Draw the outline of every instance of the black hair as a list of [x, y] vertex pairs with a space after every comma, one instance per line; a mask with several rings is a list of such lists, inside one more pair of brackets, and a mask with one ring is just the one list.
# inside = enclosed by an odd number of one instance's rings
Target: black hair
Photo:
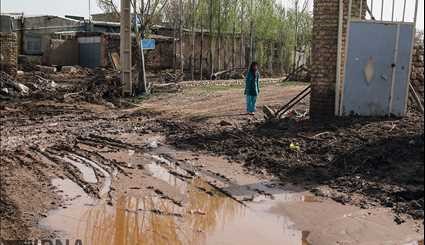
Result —
[[254, 66], [258, 66], [258, 63], [255, 61], [253, 61], [250, 66], [249, 68], [249, 72], [252, 73], [254, 73], [253, 68]]

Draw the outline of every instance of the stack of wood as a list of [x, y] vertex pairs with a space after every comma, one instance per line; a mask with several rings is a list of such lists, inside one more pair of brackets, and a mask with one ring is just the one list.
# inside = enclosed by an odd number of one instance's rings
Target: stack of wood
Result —
[[165, 71], [161, 73], [161, 82], [166, 84], [167, 83], [177, 83], [183, 81], [184, 75], [181, 71], [176, 71], [175, 73], [167, 71]]

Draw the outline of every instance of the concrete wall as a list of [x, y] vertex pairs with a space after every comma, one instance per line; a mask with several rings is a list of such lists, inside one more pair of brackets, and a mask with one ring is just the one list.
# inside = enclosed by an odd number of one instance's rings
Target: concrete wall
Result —
[[[310, 106], [311, 116], [313, 120], [320, 120], [330, 118], [334, 116], [335, 108], [335, 95], [337, 60], [338, 50], [338, 35], [339, 13], [339, 0], [321, 0], [319, 1], [314, 1], [314, 10], [312, 50], [312, 66], [311, 70], [312, 82], [312, 90]], [[360, 1], [363, 1], [363, 7], [367, 6], [365, 0], [353, 0], [352, 16], [356, 18], [360, 18]], [[346, 25], [348, 17], [348, 0], [344, 0], [345, 18], [344, 16], [343, 47], [343, 51], [345, 46], [345, 41]], [[365, 15], [365, 10], [363, 8], [362, 15], [362, 19]]]
[[[19, 53], [22, 54], [43, 55], [44, 52], [49, 49], [51, 36], [54, 32], [73, 31], [82, 31], [85, 29], [85, 25], [75, 20], [54, 16], [49, 16], [45, 16], [27, 17], [22, 18], [18, 18], [14, 20], [15, 31], [16, 31], [18, 35], [18, 39]], [[36, 39], [38, 38], [41, 42], [41, 51], [38, 53], [34, 53], [30, 52], [29, 47], [29, 43], [30, 39]]]
[[17, 41], [16, 34], [14, 33], [0, 33], [0, 66], [1, 70], [11, 75], [16, 75], [17, 67]]

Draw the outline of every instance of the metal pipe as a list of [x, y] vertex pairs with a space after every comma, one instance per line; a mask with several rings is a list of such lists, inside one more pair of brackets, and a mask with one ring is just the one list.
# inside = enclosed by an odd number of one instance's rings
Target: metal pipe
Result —
[[359, 19], [362, 19], [363, 13], [363, 0], [360, 0], [360, 12]]
[[393, 0], [392, 5], [392, 19], [390, 20], [394, 21], [395, 13], [395, 0]]
[[384, 1], [386, 0], [382, 0], [381, 3], [381, 22], [383, 20], [384, 6]]
[[279, 118], [291, 109], [296, 105], [302, 100], [306, 97], [311, 94], [311, 88], [309, 85], [309, 90], [300, 97], [295, 100], [294, 100], [292, 104], [287, 106], [287, 108], [286, 108], [282, 111], [276, 114], [278, 118]]
[[392, 69], [392, 75], [390, 91], [389, 104], [389, 115], [391, 115], [392, 114], [394, 97], [394, 93], [396, 78], [396, 74], [398, 58], [398, 54], [400, 38], [400, 24], [397, 24], [397, 29], [396, 40], [394, 50], [394, 55]]
[[374, 0], [371, 0], [371, 12], [373, 16], [374, 4]]
[[308, 87], [303, 90], [303, 91], [298, 94], [287, 103], [280, 109], [276, 112], [276, 115], [278, 115], [280, 114], [287, 109], [288, 105], [289, 106], [296, 101], [301, 97], [303, 98], [305, 97], [305, 93], [309, 94], [311, 91], [311, 85], [308, 86]]
[[414, 21], [414, 25], [416, 29], [417, 20], [418, 10], [418, 0], [416, 0], [415, 2], [415, 6]]
[[341, 89], [340, 91], [341, 85], [341, 71], [342, 59], [341, 55], [342, 51], [342, 36], [343, 32], [344, 12], [344, 0], [340, 0], [339, 3], [339, 17], [338, 32], [337, 57], [336, 78], [336, 84], [335, 93], [336, 91], [335, 98], [335, 115], [338, 116], [339, 114], [339, 109], [340, 97]]
[[405, 18], [406, 10], [407, 0], [404, 0], [403, 14], [402, 21], [405, 22]]
[[[352, 11], [352, 1], [354, 0], [349, 0], [348, 17], [347, 21], [346, 36], [345, 41], [344, 60], [344, 67], [343, 72], [342, 81], [345, 81], [345, 64], [347, 63], [348, 57], [348, 51], [350, 32], [351, 15]], [[339, 107], [339, 115], [342, 115], [343, 112], [342, 112], [344, 96], [344, 91], [345, 87], [344, 86], [344, 82], [342, 82], [341, 85], [341, 95]]]
[[[405, 91], [408, 91], [410, 82], [410, 78], [412, 70], [412, 61], [413, 57], [412, 55], [414, 51], [415, 38], [416, 34], [416, 28], [418, 9], [418, 0], [416, 0], [415, 3], [415, 9], [414, 20], [412, 36], [411, 41], [410, 59], [408, 71], [408, 82], [407, 80]], [[407, 109], [408, 100], [409, 96], [407, 94], [405, 97], [405, 105], [404, 103], [405, 109], [405, 113]]]
[[409, 84], [409, 88], [410, 92], [412, 95], [422, 114], [423, 112], [424, 114], [424, 105], [423, 105], [421, 100], [412, 84], [411, 83], [410, 81]]

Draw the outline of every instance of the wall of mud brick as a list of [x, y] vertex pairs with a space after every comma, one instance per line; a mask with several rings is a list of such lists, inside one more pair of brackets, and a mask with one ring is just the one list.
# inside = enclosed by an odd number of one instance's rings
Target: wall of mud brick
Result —
[[[210, 39], [210, 33], [206, 31], [202, 33], [200, 29], [195, 32], [195, 48], [194, 61], [192, 58], [192, 33], [188, 30], [183, 31], [183, 57], [180, 57], [180, 41], [176, 40], [172, 47], [175, 45], [175, 54], [170, 52], [170, 59], [175, 60], [177, 69], [179, 68], [181, 59], [183, 59], [185, 76], [186, 79], [190, 79], [191, 66], [193, 61], [195, 69], [195, 79], [200, 78], [200, 67], [202, 62], [203, 78], [209, 78], [211, 73], [210, 41], [212, 42], [213, 50], [213, 68], [215, 72], [236, 68], [240, 68], [244, 69], [248, 66], [249, 58], [249, 36], [242, 36], [237, 33], [223, 33], [220, 43], [220, 50], [218, 47], [219, 40], [216, 34]], [[257, 58], [261, 55], [271, 57], [272, 49], [274, 53], [272, 66], [269, 62], [262, 64], [261, 70], [263, 75], [281, 76], [284, 72], [283, 62], [278, 55], [283, 47], [280, 43], [272, 43], [267, 40], [256, 40], [256, 50], [260, 50], [260, 46], [264, 50], [262, 54], [258, 51]], [[153, 30], [156, 34], [171, 37], [175, 36], [178, 39], [178, 32], [175, 34], [173, 28], [162, 28]]]
[[412, 84], [416, 91], [420, 96], [423, 104], [424, 102], [424, 45], [423, 40], [421, 40], [416, 43], [412, 59], [412, 65], [411, 78]]
[[[310, 107], [311, 116], [313, 120], [322, 120], [334, 117], [335, 107], [335, 91], [338, 47], [339, 4], [339, 0], [322, 0], [320, 1], [314, 1], [314, 11], [312, 59], [312, 66], [311, 70], [312, 82], [312, 89]], [[352, 18], [364, 18], [366, 13], [366, 0], [353, 0], [352, 11]], [[345, 37], [348, 18], [348, 0], [344, 0], [344, 17], [343, 36]], [[346, 40], [343, 37], [342, 43], [344, 48]], [[360, 6], [364, 7], [360, 12]]]
[[[179, 86], [183, 88], [189, 88], [207, 86], [220, 86], [225, 87], [238, 86], [242, 86], [246, 83], [244, 79], [230, 79], [228, 80], [212, 80], [192, 81], [186, 81], [178, 83]], [[282, 78], [265, 78], [260, 80], [260, 83], [264, 85], [265, 84], [276, 84], [282, 82]]]
[[150, 72], [157, 72], [166, 69], [171, 69], [173, 66], [173, 40], [169, 38], [154, 38], [156, 42], [155, 49], [151, 50], [145, 50], [145, 57], [146, 69]]
[[15, 76], [17, 71], [17, 38], [15, 33], [0, 33], [0, 66], [1, 70], [13, 76]]
[[61, 40], [55, 39], [51, 39], [50, 44], [50, 48], [44, 52], [42, 60], [43, 64], [63, 66], [71, 66], [79, 64], [79, 45], [76, 39]]
[[[112, 66], [111, 59], [110, 61], [109, 54], [115, 52], [119, 54], [120, 54], [120, 36], [115, 34], [103, 34], [102, 37], [102, 41], [104, 48], [102, 48], [102, 60], [104, 60], [100, 63], [107, 65], [105, 66]], [[136, 40], [133, 36], [132, 45], [132, 65], [136, 64], [136, 60], [139, 58], [136, 51], [138, 47]]]

